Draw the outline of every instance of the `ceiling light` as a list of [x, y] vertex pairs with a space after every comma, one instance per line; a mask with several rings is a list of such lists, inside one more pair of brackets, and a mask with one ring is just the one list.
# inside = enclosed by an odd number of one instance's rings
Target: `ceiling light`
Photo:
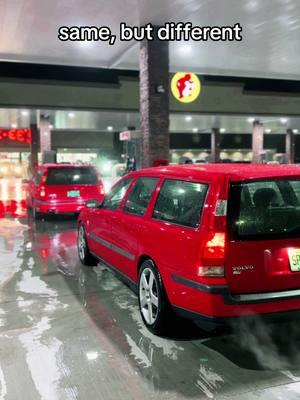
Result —
[[193, 128], [192, 132], [193, 130], [193, 133], [197, 133], [198, 132], [198, 128]]
[[75, 117], [75, 113], [73, 112], [69, 112], [68, 115], [69, 118], [74, 118]]
[[11, 126], [11, 128], [16, 129], [17, 128], [17, 124], [16, 123], [12, 123]]
[[267, 134], [271, 133], [271, 129], [267, 128], [269, 129], [265, 129], [265, 131]]
[[89, 361], [96, 360], [98, 357], [98, 352], [94, 351], [90, 351], [92, 352], [88, 352], [87, 351], [86, 356]]
[[300, 131], [297, 129], [293, 129], [293, 133], [296, 134]]
[[190, 116], [186, 116], [185, 119], [185, 121], [190, 122], [192, 119], [192, 117]]
[[221, 128], [220, 131], [220, 133], [225, 133], [226, 131], [226, 129], [225, 128]]
[[113, 127], [111, 126], [107, 126], [107, 130], [110, 131], [114, 130], [113, 129]]
[[283, 124], [286, 124], [288, 120], [286, 119], [288, 118], [280, 118], [280, 122]]
[[29, 111], [27, 110], [22, 110], [21, 113], [22, 116], [28, 116], [29, 115]]
[[184, 54], [188, 54], [191, 53], [192, 49], [192, 46], [188, 44], [184, 44], [180, 46], [179, 45], [179, 49], [180, 53]]
[[252, 123], [256, 120], [255, 119], [254, 117], [250, 117], [246, 120], [250, 123]]
[[51, 123], [49, 126], [50, 129], [53, 129], [54, 127]]

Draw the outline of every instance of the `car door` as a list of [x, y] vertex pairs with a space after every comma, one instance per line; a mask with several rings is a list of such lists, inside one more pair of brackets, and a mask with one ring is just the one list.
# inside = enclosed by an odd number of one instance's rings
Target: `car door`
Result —
[[113, 216], [112, 233], [112, 243], [114, 247], [114, 263], [118, 269], [130, 278], [131, 280], [136, 281], [137, 277], [137, 251], [140, 234], [144, 222], [144, 218], [155, 189], [159, 180], [157, 177], [139, 177], [134, 183], [130, 189], [128, 196], [125, 198], [125, 202], [123, 208]]
[[90, 250], [96, 254], [101, 259], [114, 267], [114, 258], [115, 250], [112, 244], [112, 223], [117, 220], [113, 217], [116, 215], [122, 201], [132, 181], [132, 178], [125, 178], [118, 182], [104, 198], [103, 202], [98, 208], [94, 209], [89, 219], [88, 236], [89, 246]]
[[153, 209], [153, 213], [144, 225], [141, 234], [143, 237], [141, 252], [148, 254], [155, 260], [164, 278], [169, 279], [171, 273], [190, 278], [191, 272], [196, 270], [196, 266], [198, 258], [199, 244], [201, 239], [201, 235], [200, 231], [202, 226], [201, 221], [206, 197], [208, 192], [209, 184], [179, 179], [167, 178], [162, 183]]

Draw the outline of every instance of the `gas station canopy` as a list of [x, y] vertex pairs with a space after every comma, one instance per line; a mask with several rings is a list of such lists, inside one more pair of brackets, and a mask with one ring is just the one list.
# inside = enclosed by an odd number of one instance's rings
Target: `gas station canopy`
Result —
[[159, 25], [169, 22], [190, 22], [195, 25], [204, 26], [231, 26], [239, 22], [243, 29], [241, 42], [174, 42], [170, 44], [170, 71], [186, 69], [202, 74], [291, 79], [300, 79], [299, 65], [300, 61], [300, 43], [299, 39], [300, 21], [297, 17], [300, 12], [300, 4], [298, 0], [229, 0], [225, 1], [213, 0], [192, 0], [188, 1], [174, 0], [115, 0], [110, 2], [104, 1], [86, 0], [60, 1], [19, 0], [2, 2], [0, 6], [0, 60], [8, 61], [130, 69], [138, 69], [138, 43], [118, 41], [112, 46], [105, 42], [61, 42], [57, 37], [60, 26], [109, 26], [114, 34], [118, 34], [121, 21], [131, 26], [142, 25], [149, 22]]

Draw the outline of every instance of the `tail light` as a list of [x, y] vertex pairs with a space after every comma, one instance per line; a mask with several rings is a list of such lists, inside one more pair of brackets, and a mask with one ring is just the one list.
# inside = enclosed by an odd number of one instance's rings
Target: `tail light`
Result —
[[226, 238], [226, 225], [227, 203], [225, 200], [218, 200], [213, 218], [212, 230], [208, 235], [207, 239], [202, 242], [201, 250], [200, 255], [200, 265], [198, 268], [198, 276], [205, 277], [224, 277], [225, 254]]
[[39, 194], [40, 198], [45, 198], [46, 196], [46, 189], [45, 184], [47, 180], [47, 172], [44, 172], [44, 173], [41, 178], [41, 181], [42, 185], [40, 187]]
[[49, 256], [49, 249], [45, 248], [42, 248], [41, 251], [41, 258], [44, 260], [48, 258]]
[[40, 189], [39, 194], [40, 198], [44, 198], [46, 195], [46, 193], [45, 186], [41, 186]]
[[104, 195], [105, 193], [104, 186], [102, 182], [99, 184], [99, 190], [101, 195]]

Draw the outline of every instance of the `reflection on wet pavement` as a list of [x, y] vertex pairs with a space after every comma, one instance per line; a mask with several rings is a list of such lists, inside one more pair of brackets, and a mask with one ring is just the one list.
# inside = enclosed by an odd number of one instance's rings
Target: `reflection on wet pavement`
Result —
[[172, 338], [154, 337], [143, 325], [139, 315], [136, 296], [101, 265], [95, 268], [82, 267], [78, 260], [76, 245], [76, 220], [59, 218], [35, 223], [28, 217], [15, 219], [4, 218], [0, 220], [0, 400], [35, 399], [51, 400], [88, 399], [116, 400], [121, 399], [239, 399], [299, 399], [300, 383], [300, 340], [298, 324], [266, 326], [257, 318], [246, 326], [242, 324], [230, 333], [225, 331], [218, 335], [208, 335], [187, 322], [179, 320], [174, 324]]
[[22, 179], [4, 178], [0, 178], [0, 218], [4, 218], [6, 216], [11, 216], [17, 218], [26, 216], [26, 195], [27, 185], [22, 183]]

